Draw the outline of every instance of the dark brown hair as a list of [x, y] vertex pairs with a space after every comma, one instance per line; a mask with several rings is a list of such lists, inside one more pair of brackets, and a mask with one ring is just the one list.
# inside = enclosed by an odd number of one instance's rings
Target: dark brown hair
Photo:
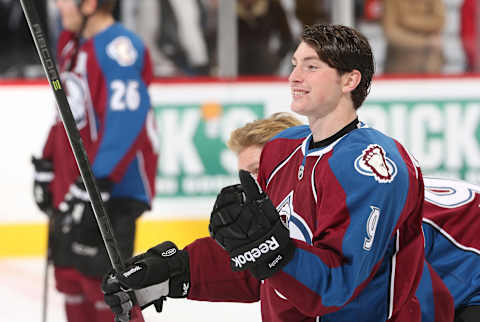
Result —
[[356, 70], [360, 72], [361, 76], [361, 80], [357, 87], [351, 93], [355, 110], [359, 108], [369, 93], [371, 81], [374, 73], [374, 61], [372, 51], [369, 43], [366, 37], [358, 31], [352, 28], [341, 25], [317, 24], [310, 26], [305, 26], [304, 31], [302, 36], [302, 40], [313, 48], [321, 60], [338, 71], [340, 75]]

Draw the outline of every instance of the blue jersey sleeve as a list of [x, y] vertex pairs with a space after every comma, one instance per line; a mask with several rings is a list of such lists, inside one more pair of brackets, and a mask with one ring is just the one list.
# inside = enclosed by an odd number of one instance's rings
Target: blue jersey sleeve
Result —
[[472, 247], [465, 247], [459, 243], [449, 235], [431, 220], [424, 219], [422, 226], [425, 238], [425, 257], [442, 279], [445, 284], [448, 288], [455, 302], [455, 307], [476, 305], [480, 305], [480, 270], [480, 254], [478, 250]]

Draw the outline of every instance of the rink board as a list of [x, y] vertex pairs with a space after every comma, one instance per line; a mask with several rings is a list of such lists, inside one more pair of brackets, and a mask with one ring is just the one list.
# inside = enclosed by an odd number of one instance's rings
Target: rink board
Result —
[[[137, 232], [135, 244], [135, 253], [142, 252], [162, 241], [170, 240], [176, 243], [178, 247], [182, 248], [197, 238], [208, 236], [208, 220], [194, 220], [146, 220], [139, 219], [137, 222]], [[20, 224], [12, 223], [7, 224], [0, 224], [0, 234], [2, 242], [0, 246], [0, 257], [33, 257], [45, 254], [47, 245], [47, 223], [24, 223]]]
[[[291, 98], [286, 79], [244, 79], [237, 81], [215, 80], [170, 79], [155, 82], [150, 89], [158, 130], [156, 146], [160, 152], [156, 182], [157, 191], [152, 210], [141, 218], [138, 224], [137, 245], [138, 252], [169, 238], [182, 246], [199, 237], [207, 236], [208, 217], [216, 195], [223, 186], [236, 182], [236, 158], [224, 144], [232, 130], [250, 121], [281, 111], [288, 111]], [[425, 174], [461, 178], [480, 185], [480, 76], [467, 77], [381, 78], [374, 81], [369, 97], [359, 111], [360, 118], [369, 125], [390, 134], [404, 144], [419, 161]], [[36, 208], [31, 194], [33, 171], [30, 161], [31, 155], [39, 155], [55, 115], [54, 98], [45, 81], [29, 82], [0, 82], [0, 96], [4, 107], [0, 123], [3, 156], [0, 165], [0, 195], [2, 199], [0, 210], [0, 256], [33, 256], [46, 253], [46, 218]]]

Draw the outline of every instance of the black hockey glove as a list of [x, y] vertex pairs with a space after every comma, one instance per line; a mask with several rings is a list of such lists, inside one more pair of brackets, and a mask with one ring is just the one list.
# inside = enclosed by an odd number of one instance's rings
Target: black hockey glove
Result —
[[34, 167], [34, 176], [33, 193], [34, 199], [39, 209], [49, 216], [53, 213], [52, 194], [50, 188], [50, 184], [54, 177], [53, 167], [53, 163], [49, 160], [32, 157], [31, 161]]
[[147, 252], [134, 257], [127, 261], [125, 269], [119, 273], [111, 272], [105, 275], [102, 284], [102, 289], [105, 301], [116, 315], [123, 315], [128, 314], [134, 305], [138, 305], [143, 309], [152, 304], [163, 301], [167, 296], [173, 298], [185, 298], [188, 294], [190, 283], [189, 256], [187, 252], [178, 249], [174, 243], [168, 241], [160, 244], [148, 250]]
[[[94, 213], [91, 205], [89, 196], [84, 185], [81, 177], [79, 177], [70, 187], [68, 192], [65, 197], [64, 201], [59, 205], [59, 209], [61, 213], [71, 215], [76, 222], [80, 222], [82, 220], [82, 216], [85, 214]], [[103, 202], [107, 202], [110, 198], [110, 192], [112, 188], [113, 184], [110, 180], [106, 179], [97, 179], [96, 183], [102, 198]]]
[[241, 184], [223, 188], [217, 198], [210, 219], [209, 229], [210, 235], [230, 254], [232, 270], [237, 271], [248, 269], [258, 279], [265, 279], [273, 275], [291, 260], [295, 251], [295, 247], [289, 236], [289, 230], [281, 221], [278, 213], [268, 196], [263, 192], [258, 184], [249, 172], [240, 170], [239, 174]]

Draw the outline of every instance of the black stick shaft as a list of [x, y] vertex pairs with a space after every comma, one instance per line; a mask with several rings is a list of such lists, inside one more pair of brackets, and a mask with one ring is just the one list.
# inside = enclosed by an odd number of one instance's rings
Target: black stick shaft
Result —
[[121, 271], [124, 267], [113, 232], [110, 222], [105, 209], [86, 153], [78, 130], [59, 76], [53, 56], [52, 56], [44, 33], [41, 28], [39, 16], [32, 0], [20, 0], [25, 15], [41, 61], [47, 77], [55, 96], [58, 108], [71, 146], [82, 178], [91, 201], [95, 216], [111, 262], [113, 267], [117, 271]]

